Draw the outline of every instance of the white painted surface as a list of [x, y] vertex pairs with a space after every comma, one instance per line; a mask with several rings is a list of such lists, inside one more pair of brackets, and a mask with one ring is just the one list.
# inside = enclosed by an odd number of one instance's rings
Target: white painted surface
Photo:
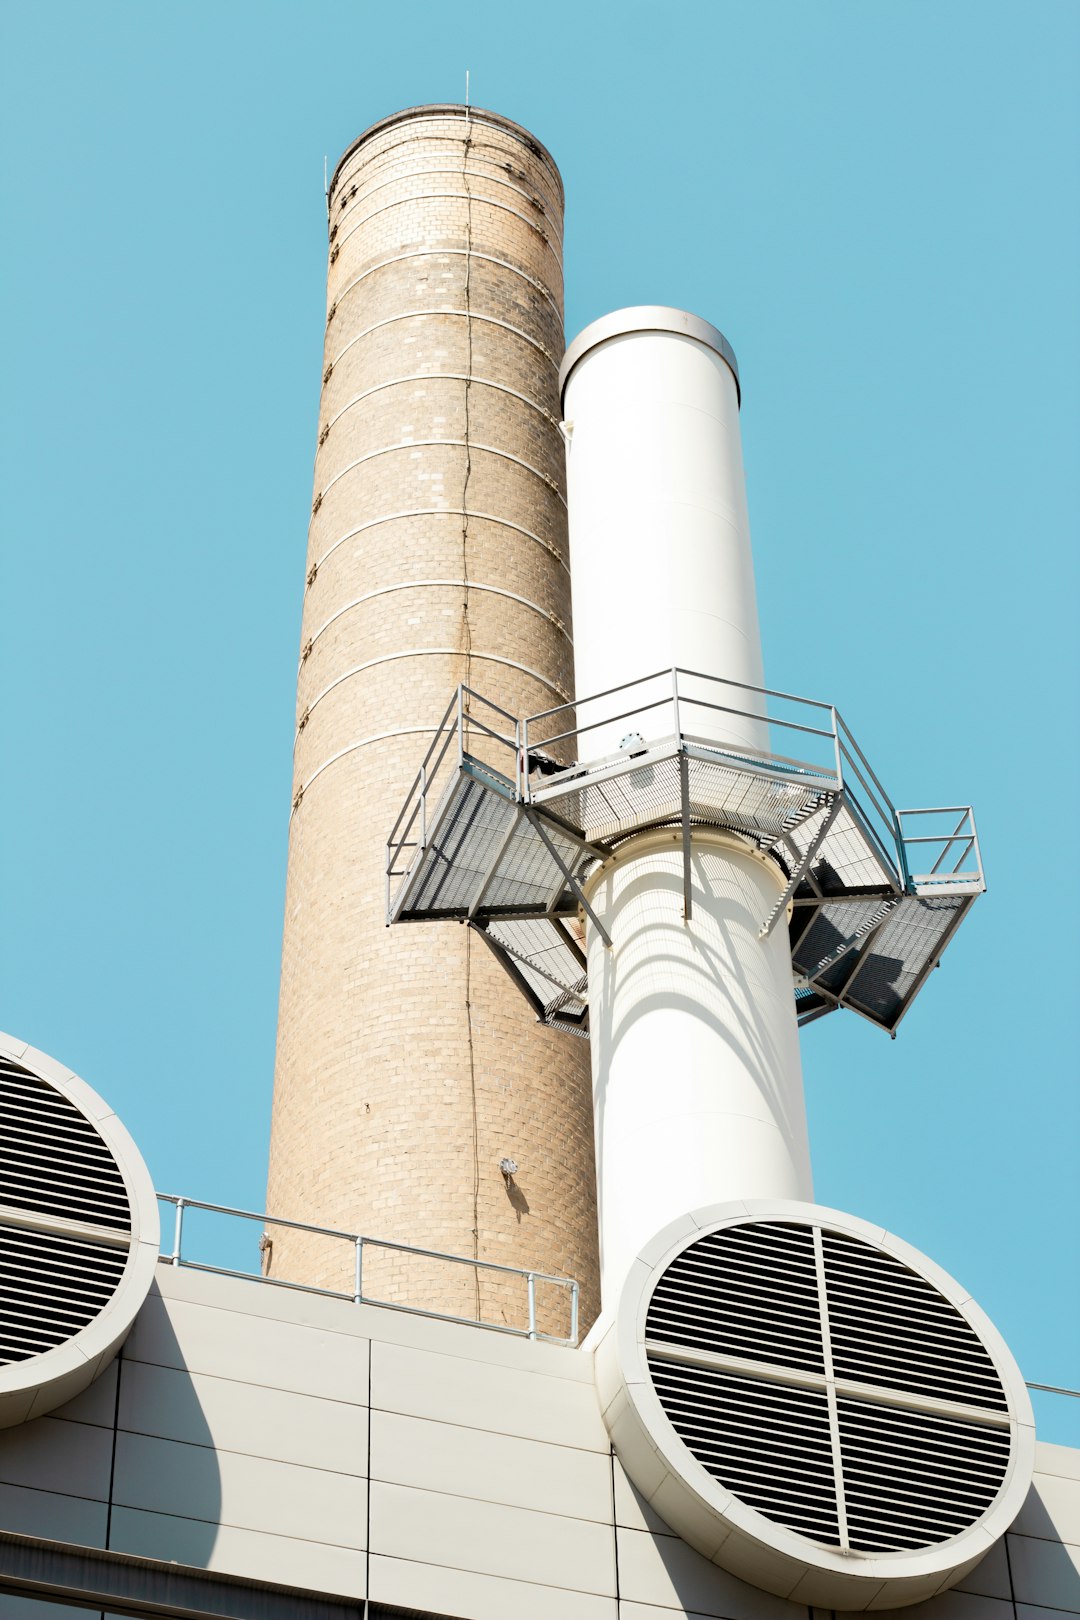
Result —
[[[620, 311], [595, 324], [598, 341], [590, 345], [588, 328], [570, 348], [581, 351], [564, 383], [563, 406], [569, 437], [567, 464], [577, 694], [587, 696], [674, 666], [755, 686], [764, 684], [741, 448], [737, 381], [715, 345], [686, 334], [713, 330], [678, 311], [656, 309], [653, 316], [675, 330], [640, 330], [641, 310]], [[684, 728], [705, 739], [767, 747], [761, 723], [692, 708]], [[625, 728], [616, 723], [583, 739], [579, 757], [597, 758], [617, 748]], [[730, 702], [760, 711], [748, 696], [731, 689]], [[590, 723], [602, 713], [579, 705], [578, 724]], [[610, 336], [621, 315], [631, 330]]]
[[[120, 1422], [110, 1518], [108, 1471], [101, 1464], [105, 1402], [85, 1396], [48, 1418], [0, 1436], [0, 1514], [3, 1529], [79, 1544], [104, 1547], [107, 1522], [113, 1550], [356, 1600], [368, 1589], [373, 1600], [471, 1620], [616, 1620], [616, 1608], [625, 1620], [807, 1620], [807, 1604], [774, 1597], [726, 1574], [679, 1538], [611, 1460], [594, 1390], [592, 1355], [247, 1282], [160, 1267], [157, 1287], [120, 1360]], [[1046, 1445], [1040, 1448], [1035, 1486], [1008, 1541], [1021, 1620], [1080, 1614], [1080, 1588], [1072, 1548], [1080, 1545], [1080, 1452]], [[1012, 1620], [1010, 1572], [1001, 1543], [953, 1591], [906, 1611], [920, 1620]], [[370, 1345], [372, 1356], [371, 1535], [363, 1511], [369, 1459], [360, 1446]], [[342, 1404], [358, 1407], [337, 1428], [325, 1418]], [[241, 1390], [240, 1363], [246, 1355], [255, 1375]], [[24, 1609], [54, 1620], [52, 1605]]]
[[365, 1551], [322, 1541], [309, 1541], [295, 1535], [289, 1537], [223, 1524], [216, 1525], [212, 1537], [206, 1535], [206, 1527], [191, 1519], [118, 1506], [113, 1509], [110, 1544], [118, 1552], [187, 1565], [217, 1573], [359, 1598], [365, 1595], [367, 1557]]
[[372, 1414], [370, 1464], [372, 1480], [604, 1524], [611, 1522], [611, 1470], [608, 1456], [571, 1446], [526, 1440], [514, 1435], [376, 1410]]
[[591, 924], [588, 931], [589, 990], [604, 1311], [614, 1308], [623, 1277], [646, 1242], [686, 1210], [721, 1201], [763, 1197], [810, 1200], [813, 1193], [789, 952], [783, 926], [761, 941], [759, 927], [778, 899], [783, 879], [777, 867], [735, 836], [701, 832], [694, 839], [691, 921], [683, 917], [683, 859], [680, 835], [667, 831], [631, 840], [588, 886], [589, 899], [613, 939], [610, 951]]
[[128, 1199], [131, 1224], [126, 1263], [112, 1295], [97, 1315], [69, 1338], [36, 1355], [0, 1366], [0, 1429], [43, 1416], [82, 1393], [109, 1367], [146, 1299], [156, 1270], [160, 1241], [158, 1205], [149, 1172], [132, 1138], [107, 1102], [76, 1074], [53, 1058], [13, 1036], [0, 1032], [0, 1054], [16, 1063], [53, 1088], [94, 1126], [111, 1154], [120, 1173]]
[[[784, 889], [780, 867], [760, 859], [746, 841], [694, 832], [692, 918], [684, 919], [682, 850], [677, 834], [631, 840], [591, 883], [589, 897], [613, 942], [611, 950], [589, 923], [589, 991], [604, 1310], [614, 1308], [619, 1283], [644, 1243], [688, 1207], [746, 1197], [813, 1198], [790, 962], [783, 926], [763, 941], [758, 932]], [[673, 667], [759, 688], [763, 673], [741, 449], [737, 382], [721, 334], [684, 312], [656, 308], [621, 311], [596, 323], [571, 344], [564, 373], [577, 692], [587, 696]], [[769, 747], [760, 699], [736, 686], [708, 690], [699, 679], [679, 677], [679, 730], [697, 740], [754, 749]], [[616, 751], [629, 730], [649, 740], [674, 728], [670, 705], [641, 718], [606, 721], [608, 714], [671, 690], [666, 677], [615, 702], [578, 703], [578, 725], [606, 722], [579, 739], [578, 757], [594, 759]], [[707, 697], [743, 714], [706, 709], [693, 699]]]
[[545, 1585], [567, 1592], [580, 1592], [609, 1597], [616, 1595], [614, 1554], [610, 1526], [431, 1491], [371, 1481], [371, 1545], [383, 1554], [423, 1564]]

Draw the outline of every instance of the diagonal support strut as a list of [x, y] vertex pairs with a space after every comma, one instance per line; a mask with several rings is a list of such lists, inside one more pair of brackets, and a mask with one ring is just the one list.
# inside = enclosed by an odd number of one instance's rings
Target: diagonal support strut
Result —
[[613, 946], [610, 936], [586, 898], [575, 876], [567, 865], [535, 812], [527, 808], [526, 813], [527, 818], [536, 831], [562, 873], [578, 901], [596, 928], [608, 949]]
[[809, 869], [826, 838], [843, 804], [842, 793], [836, 793], [819, 828], [795, 869], [787, 886], [759, 931], [759, 938], [764, 939], [770, 935], [779, 919], [786, 911], [787, 906]]

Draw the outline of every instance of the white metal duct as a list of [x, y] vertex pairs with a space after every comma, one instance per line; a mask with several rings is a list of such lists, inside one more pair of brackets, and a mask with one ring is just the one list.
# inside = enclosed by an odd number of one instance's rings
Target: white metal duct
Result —
[[1010, 1523], [1030, 1483], [1035, 1433], [1023, 1379], [993, 1327], [959, 1286], [901, 1241], [850, 1216], [800, 1203], [749, 1203], [704, 1209], [675, 1223], [641, 1254], [630, 1274], [615, 1322], [597, 1349], [597, 1372], [606, 1421], [630, 1476], [672, 1528], [723, 1568], [775, 1593], [803, 1602], [853, 1610], [900, 1607], [947, 1588], [978, 1561]]
[[79, 1393], [113, 1359], [148, 1291], [159, 1243], [157, 1207], [148, 1172], [125, 1130], [105, 1103], [82, 1081], [48, 1057], [6, 1036], [0, 1036], [0, 1428], [46, 1412]]

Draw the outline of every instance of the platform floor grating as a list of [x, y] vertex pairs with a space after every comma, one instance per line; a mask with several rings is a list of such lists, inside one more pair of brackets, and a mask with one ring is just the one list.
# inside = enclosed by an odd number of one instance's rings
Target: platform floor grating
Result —
[[679, 820], [682, 812], [682, 770], [685, 763], [691, 819], [702, 822], [717, 823], [760, 839], [774, 840], [821, 807], [830, 779], [806, 773], [800, 778], [782, 777], [761, 762], [727, 756], [718, 751], [665, 739], [636, 755], [641, 763], [628, 763], [626, 757], [554, 778], [532, 789], [535, 804], [555, 813], [591, 843], [609, 843], [644, 828]]
[[[797, 995], [799, 1017], [845, 1005], [893, 1033], [972, 902], [975, 896], [898, 895], [879, 894], [858, 903], [848, 901], [796, 909], [791, 928], [793, 968], [798, 978], [809, 981]], [[859, 929], [872, 929], [876, 922], [880, 925], [860, 939]], [[891, 901], [890, 909], [882, 915], [885, 904]]]

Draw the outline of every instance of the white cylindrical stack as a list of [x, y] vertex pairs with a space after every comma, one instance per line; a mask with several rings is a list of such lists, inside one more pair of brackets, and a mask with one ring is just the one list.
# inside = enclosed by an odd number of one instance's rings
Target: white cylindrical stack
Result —
[[[592, 324], [570, 345], [562, 369], [563, 408], [568, 440], [568, 490], [577, 693], [585, 696], [674, 667], [757, 688], [764, 683], [739, 427], [739, 391], [735, 356], [720, 331], [694, 316], [664, 307], [646, 306], [617, 312]], [[703, 708], [684, 702], [684, 729], [707, 741], [767, 749], [765, 726], [751, 718]], [[684, 677], [681, 695], [761, 714], [760, 701], [737, 685], [709, 689]], [[590, 758], [616, 749], [625, 729], [617, 724], [589, 735]], [[578, 723], [591, 725], [600, 713], [584, 708]], [[660, 689], [632, 695], [635, 703], [662, 695]]]
[[588, 931], [589, 990], [604, 1304], [609, 1304], [637, 1255], [658, 1232], [688, 1210], [723, 1201], [772, 1197], [810, 1200], [812, 1187], [788, 946], [783, 929], [760, 941], [760, 921], [774, 906], [784, 880], [778, 868], [735, 835], [700, 830], [693, 836], [691, 921], [684, 921], [682, 836], [664, 830], [632, 839], [594, 878], [587, 895], [612, 937], [610, 951], [595, 928]]
[[[742, 837], [695, 826], [692, 835], [692, 906], [685, 917], [682, 832], [668, 829], [635, 835], [592, 877], [587, 895], [613, 943], [588, 926], [589, 993], [604, 1306], [608, 1311], [635, 1256], [657, 1231], [693, 1207], [746, 1198], [813, 1198], [789, 952], [783, 929], [759, 935], [786, 882], [779, 866]], [[563, 365], [577, 688], [585, 696], [676, 666], [735, 685], [718, 687], [680, 677], [681, 730], [705, 742], [751, 750], [769, 747], [761, 697], [762, 664], [742, 464], [735, 357], [717, 329], [683, 312], [651, 307], [618, 312], [592, 325], [572, 344]], [[614, 752], [633, 721], [622, 719], [582, 737], [582, 758]], [[643, 701], [640, 688], [609, 713]]]

